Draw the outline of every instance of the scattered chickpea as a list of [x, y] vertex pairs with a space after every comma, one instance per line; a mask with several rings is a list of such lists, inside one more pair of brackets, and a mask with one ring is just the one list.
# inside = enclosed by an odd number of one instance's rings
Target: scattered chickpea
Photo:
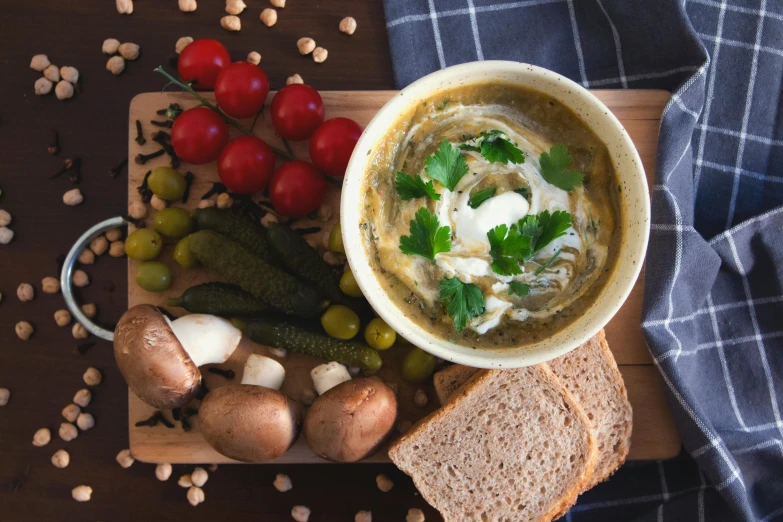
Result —
[[81, 308], [82, 312], [89, 318], [94, 318], [97, 314], [97, 308], [95, 304], [93, 303], [88, 303], [81, 306]]
[[277, 474], [273, 483], [274, 487], [280, 492], [285, 492], [290, 491], [293, 487], [292, 482], [289, 476], [284, 474]]
[[102, 383], [102, 376], [101, 371], [93, 367], [89, 367], [85, 372], [83, 376], [84, 383], [90, 386], [96, 386]]
[[75, 404], [70, 404], [63, 408], [61, 413], [64, 419], [70, 423], [74, 423], [77, 419], [81, 411], [80, 407]]
[[412, 428], [413, 424], [411, 421], [406, 419], [401, 421], [397, 424], [397, 430], [400, 434], [404, 434], [406, 433]]
[[360, 511], [358, 512], [357, 512], [354, 518], [354, 522], [372, 522], [372, 513], [369, 511]]
[[35, 432], [33, 439], [33, 445], [37, 447], [41, 447], [45, 446], [50, 442], [51, 438], [51, 431], [47, 428], [41, 428]]
[[261, 224], [265, 227], [266, 227], [271, 223], [278, 223], [278, 217], [271, 213], [267, 213], [261, 220]]
[[34, 288], [28, 283], [21, 283], [17, 289], [17, 296], [20, 301], [25, 302], [32, 301], [34, 298]]
[[117, 11], [121, 14], [132, 14], [133, 10], [133, 0], [116, 0], [116, 5]]
[[229, 208], [233, 205], [233, 201], [228, 193], [223, 193], [218, 196], [217, 201], [217, 207], [221, 209]]
[[324, 222], [328, 222], [331, 218], [333, 214], [332, 206], [328, 204], [323, 204], [318, 208], [317, 214], [318, 220]]
[[90, 279], [87, 273], [80, 269], [78, 269], [73, 272], [72, 278], [72, 282], [75, 286], [80, 288], [88, 286], [90, 283]]
[[121, 44], [119, 40], [112, 38], [108, 38], [110, 39], [105, 39], [102, 45], [102, 51], [104, 54], [111, 55], [116, 54]]
[[66, 81], [62, 81], [57, 83], [55, 87], [55, 94], [58, 100], [64, 100], [72, 98], [74, 93], [74, 88], [72, 84]]
[[72, 84], [76, 84], [79, 79], [79, 71], [75, 67], [69, 66], [62, 66], [59, 72], [62, 79]]
[[79, 429], [83, 431], [86, 431], [93, 428], [95, 426], [95, 422], [94, 417], [89, 413], [85, 413], [83, 412], [79, 414], [76, 422]]
[[90, 335], [81, 323], [76, 322], [72, 327], [72, 335], [74, 339], [85, 339]]
[[286, 0], [270, 0], [271, 5], [275, 6], [273, 7], [284, 8], [286, 4]]
[[394, 482], [390, 478], [383, 474], [379, 474], [376, 478], [376, 484], [379, 490], [385, 493], [389, 492], [394, 486]]
[[203, 487], [207, 481], [209, 477], [207, 471], [200, 467], [196, 467], [191, 474], [191, 480], [194, 486], [199, 487]]
[[301, 505], [297, 505], [292, 508], [291, 513], [292, 518], [297, 522], [308, 522], [311, 512], [309, 508]]
[[210, 464], [207, 468], [210, 473], [212, 473], [216, 472], [218, 468], [218, 464], [212, 463], [214, 464]]
[[107, 62], [106, 69], [114, 75], [119, 75], [124, 71], [125, 65], [125, 59], [121, 56], [112, 56]]
[[202, 209], [205, 208], [210, 208], [216, 206], [216, 201], [211, 199], [207, 199], [205, 200], [201, 200], [198, 205], [198, 208]]
[[106, 239], [110, 242], [119, 241], [122, 237], [122, 230], [119, 228], [114, 228], [107, 231], [106, 231], [105, 235]]
[[36, 95], [42, 96], [46, 95], [50, 93], [53, 87], [53, 85], [51, 81], [44, 77], [36, 79], [34, 86], [34, 91]]
[[70, 460], [70, 456], [68, 452], [62, 449], [61, 449], [54, 453], [51, 459], [52, 464], [57, 468], [63, 469], [69, 466]]
[[315, 63], [323, 63], [327, 59], [328, 55], [328, 50], [322, 47], [316, 47], [313, 53], [313, 59]]
[[81, 389], [77, 391], [73, 398], [73, 402], [80, 407], [83, 408], [87, 407], [90, 404], [92, 397], [91, 391], [87, 389]]
[[14, 231], [4, 226], [0, 228], [0, 244], [6, 244], [10, 243], [14, 236]]
[[28, 340], [34, 332], [34, 328], [29, 322], [25, 321], [21, 321], [15, 324], [15, 330], [18, 337], [22, 340]]
[[262, 23], [268, 27], [272, 27], [276, 24], [278, 17], [277, 11], [271, 8], [265, 8], [260, 15], [260, 19]]
[[150, 206], [158, 211], [167, 207], [167, 202], [161, 198], [156, 195], [153, 195], [150, 201]]
[[0, 210], [0, 226], [6, 226], [10, 224], [12, 220], [10, 213], [5, 210], [1, 209]]
[[137, 59], [139, 55], [140, 50], [140, 46], [134, 43], [127, 42], [120, 45], [118, 49], [120, 56], [126, 60], [132, 61]]
[[[66, 192], [63, 196], [63, 201], [66, 205], [71, 206], [77, 206], [83, 202], [83, 196], [80, 189], [76, 188]], [[63, 83], [62, 81], [58, 86]]]
[[81, 252], [78, 258], [78, 263], [85, 265], [89, 265], [94, 264], [95, 260], [95, 254], [88, 248]]
[[39, 72], [43, 72], [51, 63], [49, 60], [47, 55], [43, 54], [39, 54], [32, 57], [30, 64], [30, 68]]
[[238, 15], [242, 13], [247, 6], [243, 0], [226, 0], [225, 5], [225, 10], [227, 14], [232, 15]]
[[193, 485], [190, 474], [185, 474], [180, 477], [178, 481], [178, 485], [181, 487], [185, 488], [189, 488], [193, 486]]
[[58, 279], [51, 276], [49, 276], [42, 279], [42, 292], [49, 294], [54, 294], [60, 291], [60, 283]]
[[171, 464], [167, 463], [161, 463], [156, 466], [155, 473], [157, 479], [161, 481], [167, 481], [170, 477], [172, 473], [172, 468]]
[[180, 54], [188, 45], [194, 41], [193, 37], [187, 36], [183, 37], [180, 37], [177, 41], [175, 45], [175, 50], [176, 54]]
[[241, 30], [241, 20], [237, 16], [233, 15], [228, 15], [221, 18], [220, 22], [220, 26], [229, 31], [236, 32]]
[[262, 58], [261, 54], [255, 51], [251, 51], [247, 56], [247, 62], [252, 64], [257, 66], [260, 62]]
[[424, 522], [425, 518], [424, 514], [420, 509], [416, 508], [410, 508], [406, 516], [406, 522]]
[[58, 434], [63, 441], [70, 442], [78, 437], [78, 432], [77, 428], [72, 424], [67, 422], [65, 423], [61, 423]]
[[302, 404], [306, 406], [311, 406], [317, 397], [317, 396], [314, 390], [309, 388], [302, 389], [301, 397]]
[[311, 38], [307, 37], [303, 37], [297, 40], [297, 47], [301, 55], [305, 55], [309, 54], [315, 50], [316, 46], [316, 42]]
[[192, 12], [196, 11], [197, 7], [197, 0], [179, 0], [178, 3], [180, 11], [185, 12]]
[[424, 407], [428, 405], [429, 399], [427, 393], [422, 389], [417, 389], [414, 394], [413, 400], [415, 405], [418, 407]]
[[72, 321], [72, 316], [70, 312], [66, 309], [62, 309], [54, 312], [54, 318], [57, 325], [61, 327], [67, 326]]
[[[78, 502], [86, 502], [90, 500], [93, 492], [93, 489], [89, 486], [85, 485], [81, 485], [76, 487], [72, 490], [72, 498]], [[119, 4], [120, 0], [118, 0]]]
[[205, 501], [205, 495], [203, 491], [200, 487], [193, 486], [188, 489], [187, 496], [188, 502], [194, 507]]
[[279, 348], [270, 347], [269, 349], [271, 354], [276, 357], [281, 358], [285, 358], [287, 355], [287, 350]]
[[342, 19], [339, 24], [339, 30], [345, 34], [352, 35], [355, 31], [357, 27], [357, 21], [352, 17], [349, 16]]
[[5, 406], [7, 405], [10, 400], [11, 394], [10, 390], [6, 388], [0, 388], [0, 407]]
[[56, 82], [60, 81], [60, 75], [59, 68], [55, 65], [51, 64], [43, 72], [44, 77], [52, 82]]
[[115, 241], [111, 243], [109, 251], [109, 255], [116, 258], [123, 257], [125, 254], [124, 245], [124, 241]]
[[147, 214], [147, 208], [145, 204], [139, 201], [135, 201], [129, 204], [128, 211], [129, 216], [135, 219], [144, 219]]
[[133, 465], [135, 459], [132, 455], [129, 449], [123, 449], [117, 454], [116, 459], [117, 462], [121, 467], [126, 469]]

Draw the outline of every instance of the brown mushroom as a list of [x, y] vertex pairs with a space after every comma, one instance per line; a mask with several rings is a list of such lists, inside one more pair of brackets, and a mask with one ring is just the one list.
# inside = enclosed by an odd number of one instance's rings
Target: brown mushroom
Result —
[[343, 382], [328, 390], [316, 400], [306, 414], [303, 427], [304, 435], [311, 450], [317, 455], [325, 459], [337, 462], [356, 462], [373, 454], [382, 444], [395, 425], [397, 414], [397, 399], [393, 391], [380, 379], [376, 377], [359, 378]]
[[241, 332], [224, 319], [204, 314], [193, 314], [171, 321], [152, 305], [138, 305], [127, 311], [116, 326], [114, 340], [114, 352], [117, 365], [130, 388], [141, 400], [157, 408], [166, 409], [175, 408], [187, 404], [200, 388], [201, 380], [199, 365], [224, 363], [237, 347], [241, 338]]

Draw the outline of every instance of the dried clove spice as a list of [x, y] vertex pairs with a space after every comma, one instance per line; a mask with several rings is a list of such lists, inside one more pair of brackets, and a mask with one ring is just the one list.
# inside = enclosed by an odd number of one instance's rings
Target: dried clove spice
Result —
[[118, 176], [127, 165], [128, 161], [128, 157], [124, 157], [114, 168], [110, 169], [109, 173], [111, 177], [115, 177]]
[[180, 105], [176, 103], [172, 103], [167, 107], [156, 111], [156, 114], [163, 116], [170, 120], [175, 120], [183, 111]]
[[184, 432], [188, 432], [191, 430], [191, 426], [189, 422], [188, 417], [183, 417], [180, 421], [181, 427]]
[[91, 348], [97, 343], [93, 342], [85, 342], [87, 343], [82, 343], [76, 346], [71, 352], [75, 355], [84, 355]]
[[143, 228], [145, 227], [145, 223], [143, 220], [134, 218], [131, 216], [127, 214], [123, 216], [123, 218], [126, 222], [130, 223], [136, 228]]
[[49, 144], [47, 148], [49, 155], [57, 156], [60, 152], [59, 134], [56, 129], [52, 129], [51, 134], [52, 132], [52, 139]]
[[148, 186], [148, 179], [151, 174], [151, 169], [145, 175], [141, 184], [137, 189], [137, 192], [141, 195], [143, 203], [149, 203], [153, 194], [152, 193]]
[[173, 428], [175, 427], [173, 423], [166, 418], [161, 411], [156, 411], [155, 416], [157, 420], [158, 421], [166, 427], [169, 428]]
[[293, 228], [293, 230], [301, 235], [306, 235], [316, 233], [321, 231], [321, 227], [320, 227], [314, 226], [316, 227], [297, 228]]
[[136, 130], [137, 134], [135, 139], [136, 143], [140, 145], [144, 145], [147, 141], [143, 135], [143, 131], [141, 122], [137, 119], [135, 122]]
[[172, 416], [175, 421], [179, 421], [182, 417], [182, 409], [179, 407], [172, 409]]
[[209, 388], [207, 387], [206, 382], [202, 380], [200, 388], [196, 396], [197, 400], [202, 400], [209, 392]]
[[203, 196], [202, 194], [201, 200], [205, 200], [217, 194], [221, 194], [227, 192], [226, 186], [219, 182], [215, 182], [210, 190], [208, 190]]
[[159, 131], [154, 134], [152, 140], [161, 145], [166, 154], [170, 155], [171, 161], [171, 165], [173, 169], [179, 167], [180, 161], [171, 143], [169, 134], [162, 131]]
[[219, 375], [228, 380], [232, 380], [235, 376], [235, 372], [232, 370], [226, 370], [218, 368], [212, 367], [208, 369], [208, 372], [214, 374]]
[[69, 180], [74, 184], [78, 184], [82, 182], [81, 173], [81, 158], [75, 157], [72, 162], [72, 166], [70, 170]]
[[135, 163], [140, 165], [144, 165], [148, 161], [155, 158], [162, 156], [166, 153], [165, 149], [161, 149], [146, 155], [144, 154], [138, 153], [134, 159]]
[[136, 422], [134, 426], [137, 427], [155, 427], [158, 423], [158, 416], [157, 416], [159, 412], [157, 412], [150, 417], [144, 420]]
[[169, 120], [162, 121], [150, 120], [150, 123], [158, 127], [171, 129], [173, 125], [173, 121]]
[[190, 190], [192, 186], [195, 177], [193, 173], [189, 171], [187, 171], [184, 178], [186, 183], [185, 191], [184, 191], [182, 199], [182, 203], [186, 203], [189, 198]]
[[72, 168], [74, 160], [70, 158], [64, 160], [63, 164], [54, 174], [49, 177], [49, 179], [54, 179], [69, 171]]

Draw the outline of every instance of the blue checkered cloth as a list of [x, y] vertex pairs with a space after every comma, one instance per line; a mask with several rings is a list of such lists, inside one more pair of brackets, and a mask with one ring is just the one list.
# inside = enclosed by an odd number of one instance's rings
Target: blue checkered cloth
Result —
[[764, 521], [783, 520], [783, 278], [783, 96], [783, 2], [759, 0], [383, 0], [396, 80], [400, 87], [439, 68], [473, 60], [502, 59], [526, 62], [552, 69], [590, 88], [661, 88], [673, 93], [662, 118], [653, 201], [653, 224], [646, 271], [643, 326], [651, 353], [663, 377], [685, 448], [682, 457], [669, 461], [627, 464], [608, 482], [584, 494], [567, 515], [568, 520]]

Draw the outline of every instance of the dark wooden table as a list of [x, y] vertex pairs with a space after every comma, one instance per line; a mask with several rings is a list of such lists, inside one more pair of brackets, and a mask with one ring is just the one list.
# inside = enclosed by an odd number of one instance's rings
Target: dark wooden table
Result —
[[[127, 445], [127, 391], [114, 363], [110, 343], [100, 341], [84, 355], [75, 355], [70, 328], [57, 328], [52, 313], [65, 306], [61, 295], [45, 295], [39, 290], [42, 277], [57, 275], [57, 256], [65, 253], [81, 232], [100, 220], [126, 212], [126, 177], [110, 178], [107, 171], [127, 153], [127, 116], [129, 100], [137, 93], [161, 89], [165, 82], [152, 69], [168, 60], [179, 36], [216, 37], [226, 44], [235, 59], [243, 59], [251, 49], [263, 54], [262, 65], [275, 89], [283, 85], [287, 76], [297, 73], [317, 89], [390, 89], [393, 82], [381, 1], [290, 0], [271, 30], [257, 21], [261, 9], [270, 6], [266, 0], [246, 0], [250, 6], [242, 16], [243, 31], [230, 34], [219, 26], [224, 0], [200, 0], [197, 13], [181, 14], [175, 0], [136, 0], [133, 16], [119, 16], [112, 0], [0, 1], [0, 54], [3, 76], [0, 86], [0, 207], [11, 212], [16, 236], [10, 245], [0, 245], [0, 386], [12, 389], [11, 403], [0, 409], [0, 521], [23, 521], [262, 520], [290, 520], [291, 507], [300, 503], [312, 509], [311, 521], [352, 520], [357, 510], [372, 510], [374, 521], [403, 521], [409, 507], [423, 507], [429, 521], [439, 519], [415, 491], [412, 483], [391, 465], [297, 465], [221, 466], [204, 487], [207, 502], [193, 509], [175, 479], [193, 468], [177, 465], [168, 483], [156, 480], [153, 465], [138, 462], [126, 470], [115, 463], [115, 455]], [[88, 269], [93, 283], [79, 294], [82, 302], [96, 302], [101, 323], [113, 324], [126, 308], [125, 260], [104, 256]], [[101, 369], [105, 377], [88, 409], [96, 418], [96, 427], [67, 444], [56, 436], [61, 410], [83, 385], [81, 375], [91, 364]], [[54, 64], [76, 66], [82, 75], [82, 91], [69, 101], [34, 96], [33, 83], [41, 74], [29, 69], [30, 58], [37, 53], [46, 53]], [[141, 55], [117, 78], [104, 69], [107, 58], [100, 52], [103, 39], [111, 37], [141, 45]], [[72, 187], [67, 178], [48, 180], [66, 157], [79, 155], [83, 160], [83, 205], [69, 208], [62, 203], [62, 194]], [[297, 53], [296, 39], [308, 35], [330, 51], [328, 61], [319, 65]], [[37, 331], [28, 342], [17, 339], [13, 327], [20, 319], [33, 323]], [[54, 435], [50, 445], [39, 449], [30, 444], [35, 430], [48, 426]], [[46, 154], [51, 128], [60, 130], [63, 151], [58, 158]], [[71, 497], [71, 489], [83, 483], [95, 488], [91, 502], [77, 503]], [[358, 30], [351, 38], [337, 31], [338, 21], [348, 14], [358, 19]], [[20, 303], [15, 290], [22, 281], [32, 283], [37, 289], [35, 301]], [[287, 473], [293, 480], [294, 490], [281, 494], [271, 486], [276, 473]], [[49, 462], [53, 453], [63, 447], [72, 455], [70, 467], [58, 470]], [[374, 484], [377, 473], [386, 473], [397, 483], [391, 493], [381, 493]]]

